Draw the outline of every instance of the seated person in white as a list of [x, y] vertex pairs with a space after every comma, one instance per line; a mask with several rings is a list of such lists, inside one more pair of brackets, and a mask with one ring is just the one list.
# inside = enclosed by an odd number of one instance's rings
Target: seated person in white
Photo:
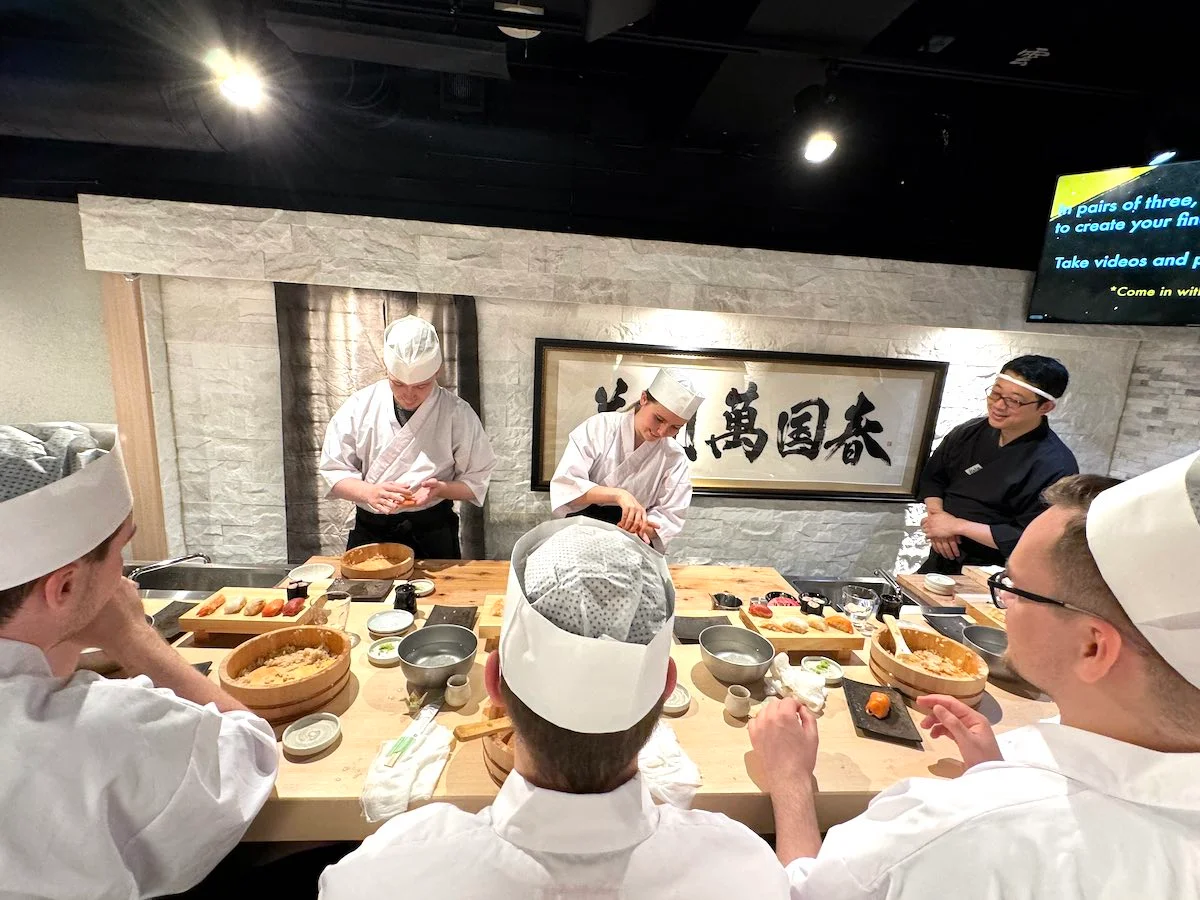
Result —
[[695, 900], [787, 896], [787, 877], [767, 845], [745, 827], [717, 814], [655, 805], [638, 769], [638, 753], [650, 736], [677, 675], [670, 654], [675, 593], [662, 557], [637, 538], [607, 523], [581, 518], [542, 524], [521, 538], [514, 549], [499, 650], [488, 659], [486, 681], [491, 697], [506, 706], [514, 724], [514, 768], [491, 806], [474, 815], [437, 803], [395, 817], [321, 878], [323, 900], [364, 897], [387, 885], [400, 885], [411, 897], [504, 900], [559, 897], [636, 898], [685, 897]]
[[968, 770], [956, 780], [911, 778], [878, 795], [863, 815], [831, 829], [822, 844], [813, 811], [813, 772], [820, 764], [816, 722], [789, 700], [772, 704], [750, 725], [751, 739], [763, 762], [776, 817], [778, 854], [790, 871], [793, 898], [915, 900], [934, 897], [1079, 900], [1200, 897], [1200, 494], [1200, 453], [1121, 484], [1100, 476], [1068, 476], [1045, 492], [1050, 507], [1025, 529], [1004, 573], [992, 578], [993, 598], [1006, 609], [1011, 664], [1058, 703], [1061, 720], [1013, 730], [998, 740], [984, 715], [948, 697], [927, 697], [918, 702], [935, 737], [945, 735], [956, 741]]
[[[0, 743], [0, 897], [123, 900], [181, 892], [195, 885], [235, 846], [272, 791], [278, 765], [273, 729], [194, 669], [147, 624], [135, 584], [122, 577], [122, 549], [133, 535], [132, 499], [115, 434], [63, 423], [41, 426], [0, 426], [0, 718], [5, 730]], [[75, 668], [82, 648], [99, 647], [135, 677], [111, 680]]]

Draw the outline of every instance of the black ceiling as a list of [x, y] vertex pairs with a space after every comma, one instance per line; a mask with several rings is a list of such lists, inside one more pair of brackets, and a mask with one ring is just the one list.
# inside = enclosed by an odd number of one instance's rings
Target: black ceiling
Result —
[[[523, 0], [546, 10], [540, 18], [495, 11], [492, 0], [268, 0], [242, 3], [171, 0], [0, 0], [0, 195], [65, 199], [86, 192], [381, 215], [849, 254], [1028, 267], [1036, 263], [1054, 178], [1061, 173], [1145, 162], [1153, 148], [1171, 146], [1192, 157], [1200, 146], [1191, 46], [1200, 24], [1200, 4], [1178, 4], [1169, 15], [1105, 14], [1095, 2], [925, 0]], [[207, 83], [201, 57], [218, 43], [255, 58], [270, 80], [271, 103], [255, 116], [234, 113]], [[819, 119], [835, 123], [841, 146], [829, 163], [813, 167], [800, 159], [802, 137]], [[509, 39], [496, 26], [535, 22], [543, 33], [531, 40]], [[587, 35], [630, 19], [639, 20], [593, 41]]]

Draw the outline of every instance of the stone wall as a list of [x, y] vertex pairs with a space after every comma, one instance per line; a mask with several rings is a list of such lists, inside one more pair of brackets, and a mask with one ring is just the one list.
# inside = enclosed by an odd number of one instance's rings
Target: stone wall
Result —
[[[519, 533], [548, 515], [548, 495], [528, 491], [533, 340], [536, 336], [936, 359], [951, 363], [938, 433], [981, 411], [987, 376], [1008, 357], [1035, 351], [1062, 358], [1072, 372], [1072, 388], [1054, 421], [1086, 471], [1108, 471], [1116, 446], [1134, 446], [1137, 416], [1126, 409], [1126, 390], [1135, 358], [1147, 377], [1147, 400], [1162, 399], [1180, 422], [1164, 443], [1172, 455], [1190, 440], [1179, 402], [1196, 359], [1165, 359], [1196, 343], [1194, 331], [1028, 326], [1022, 323], [1030, 274], [1008, 270], [656, 242], [335, 215], [83, 196], [79, 205], [89, 268], [164, 274], [163, 290], [184, 522], [189, 549], [213, 549], [221, 559], [277, 558], [283, 551], [282, 481], [279, 477], [278, 368], [270, 281], [279, 280], [373, 288], [474, 294], [479, 300], [484, 418], [500, 459], [487, 509], [488, 556], [504, 557]], [[902, 504], [802, 502], [696, 498], [686, 532], [674, 546], [673, 558], [769, 564], [788, 572], [836, 576], [890, 564], [918, 516]], [[1156, 359], [1175, 381], [1160, 395]], [[1139, 458], [1133, 448], [1119, 458], [1136, 467]]]

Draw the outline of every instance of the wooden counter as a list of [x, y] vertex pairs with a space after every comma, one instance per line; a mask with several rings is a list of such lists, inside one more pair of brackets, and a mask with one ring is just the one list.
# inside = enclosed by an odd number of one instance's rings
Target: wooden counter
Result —
[[[364, 638], [352, 652], [351, 681], [344, 692], [325, 708], [341, 717], [343, 739], [326, 753], [302, 761], [282, 757], [275, 791], [246, 836], [251, 841], [292, 841], [361, 839], [376, 829], [361, 817], [359, 795], [365, 774], [382, 741], [398, 737], [409, 723], [406, 682], [400, 668], [377, 668], [367, 660], [367, 617], [388, 605], [358, 602], [352, 604], [348, 628]], [[692, 692], [693, 705], [683, 717], [666, 717], [705, 780], [693, 806], [725, 813], [763, 834], [773, 831], [770, 803], [754, 782], [755, 762], [744, 722], [727, 717], [723, 709], [725, 687], [713, 679], [701, 662], [698, 645], [673, 645], [680, 681]], [[925, 739], [924, 749], [862, 737], [852, 725], [841, 689], [831, 689], [820, 727], [821, 742], [817, 768], [819, 820], [823, 829], [859, 814], [876, 793], [907, 776], [953, 776], [962, 768], [952, 741]], [[719, 589], [747, 598], [788, 586], [770, 567], [672, 567], [680, 609], [710, 609], [708, 594]], [[503, 593], [509, 564], [502, 562], [429, 563], [418, 568], [436, 581], [438, 592], [420, 604], [425, 614], [433, 603], [479, 604], [488, 593]], [[456, 745], [435, 791], [434, 801], [447, 801], [469, 812], [489, 805], [497, 789], [485, 769], [479, 741]], [[1003, 731], [1032, 723], [1057, 712], [1049, 701], [1022, 698], [990, 686], [980, 709]], [[471, 673], [472, 699], [463, 709], [440, 713], [437, 720], [448, 727], [479, 719], [485, 698], [483, 669], [487, 654], [482, 648]], [[191, 662], [219, 661], [229, 649], [195, 645], [186, 637], [179, 642], [179, 652]], [[848, 678], [873, 682], [862, 658], [861, 665], [847, 668]]]

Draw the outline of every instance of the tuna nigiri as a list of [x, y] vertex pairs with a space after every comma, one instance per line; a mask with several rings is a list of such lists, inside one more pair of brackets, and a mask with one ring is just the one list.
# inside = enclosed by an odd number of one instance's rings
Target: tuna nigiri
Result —
[[285, 602], [283, 598], [276, 598], [268, 601], [264, 606], [261, 613], [263, 617], [272, 617], [279, 616], [283, 609]]
[[266, 601], [264, 598], [255, 598], [247, 601], [243, 610], [243, 616], [256, 616], [262, 611]]
[[282, 610], [282, 616], [295, 616], [304, 608], [305, 602], [305, 598], [301, 597], [297, 597], [287, 601]]

